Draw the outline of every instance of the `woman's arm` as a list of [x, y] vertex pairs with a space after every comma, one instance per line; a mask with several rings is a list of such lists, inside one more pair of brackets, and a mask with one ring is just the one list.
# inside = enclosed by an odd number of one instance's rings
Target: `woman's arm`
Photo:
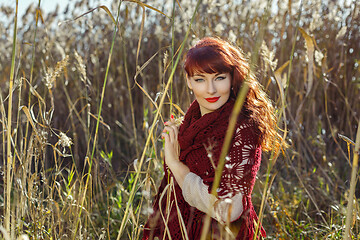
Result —
[[168, 163], [166, 160], [168, 166], [173, 174], [176, 180], [176, 181], [180, 187], [181, 188], [183, 188], [183, 183], [186, 176], [190, 171], [188, 167], [186, 165], [179, 161], [173, 161]]
[[165, 127], [162, 134], [162, 138], [165, 139], [164, 153], [165, 157], [165, 162], [166, 164], [170, 169], [174, 176], [176, 181], [179, 185], [182, 188], [185, 176], [190, 172], [189, 168], [179, 160], [180, 150], [180, 149], [178, 141], [178, 128], [176, 125], [173, 117], [172, 116], [170, 122], [165, 122]]
[[180, 149], [178, 141], [178, 128], [172, 118], [169, 122], [165, 122], [165, 127], [162, 134], [162, 137], [165, 141], [164, 151], [165, 157], [165, 162], [173, 174], [183, 193], [184, 198], [191, 206], [195, 207], [201, 211], [208, 213], [216, 220], [226, 222], [228, 219], [231, 222], [237, 220], [243, 212], [243, 202], [242, 204], [243, 195], [240, 191], [228, 198], [220, 199], [208, 192], [208, 186], [204, 184], [202, 179], [198, 175], [191, 173], [189, 168], [184, 163], [180, 162], [179, 157]]
[[199, 176], [191, 172], [186, 175], [183, 184], [182, 191], [184, 198], [188, 204], [194, 207], [203, 212], [210, 214], [212, 218], [222, 222], [227, 222], [228, 220], [232, 222], [238, 219], [241, 215], [243, 211], [243, 205], [242, 201], [243, 197], [241, 193], [235, 194], [232, 198], [220, 199], [213, 195], [208, 192], [209, 187], [204, 183], [200, 176]]
[[243, 211], [243, 196], [247, 196], [251, 194], [252, 189], [255, 182], [256, 174], [260, 164], [261, 156], [261, 149], [257, 143], [257, 137], [254, 133], [252, 124], [244, 123], [237, 127], [230, 151], [226, 160], [220, 184], [217, 192], [218, 198], [209, 193], [209, 188], [200, 177], [193, 173], [189, 173], [185, 178], [182, 189], [184, 198], [190, 205], [195, 207], [201, 211], [208, 213], [214, 213], [210, 215], [219, 221], [225, 222], [230, 220], [230, 222], [238, 219], [241, 215]]

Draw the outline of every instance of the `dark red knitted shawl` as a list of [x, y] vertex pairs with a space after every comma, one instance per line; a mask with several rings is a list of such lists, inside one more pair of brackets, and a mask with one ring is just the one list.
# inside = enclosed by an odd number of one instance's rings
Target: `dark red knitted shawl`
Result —
[[[261, 161], [261, 150], [256, 133], [256, 128], [244, 114], [240, 114], [237, 124], [232, 143], [225, 165], [220, 185], [217, 192], [219, 198], [229, 198], [240, 192], [243, 194], [243, 206], [244, 210], [237, 222], [240, 222], [240, 231], [235, 239], [253, 239], [254, 229], [254, 221], [258, 220], [251, 201], [251, 193], [255, 182], [255, 178]], [[210, 192], [215, 173], [213, 166], [217, 164], [228, 125], [230, 115], [235, 101], [230, 100], [221, 108], [213, 112], [201, 116], [198, 102], [195, 100], [191, 105], [186, 114], [183, 122], [179, 129], [180, 161], [184, 162], [190, 169], [190, 171], [200, 176], [209, 187]], [[156, 235], [160, 239], [169, 239], [168, 235], [170, 234], [172, 239], [187, 239], [183, 236], [187, 233], [189, 240], [200, 239], [204, 213], [187, 204], [183, 197], [181, 189], [175, 181], [174, 185], [170, 185], [171, 173], [165, 165], [165, 175], [162, 181], [153, 206], [154, 211], [145, 226], [143, 239], [153, 239]], [[214, 240], [219, 224], [216, 220], [212, 219], [211, 230]], [[265, 236], [265, 232], [261, 228], [261, 235]], [[185, 233], [183, 229], [187, 229]]]

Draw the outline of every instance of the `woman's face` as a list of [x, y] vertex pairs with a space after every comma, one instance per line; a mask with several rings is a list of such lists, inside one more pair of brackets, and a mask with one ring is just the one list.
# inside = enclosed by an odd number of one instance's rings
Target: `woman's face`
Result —
[[187, 83], [189, 88], [193, 91], [198, 102], [200, 106], [201, 115], [207, 114], [216, 110], [223, 106], [228, 100], [231, 92], [231, 73], [215, 73], [211, 74], [207, 73], [195, 73], [194, 76], [187, 77]]

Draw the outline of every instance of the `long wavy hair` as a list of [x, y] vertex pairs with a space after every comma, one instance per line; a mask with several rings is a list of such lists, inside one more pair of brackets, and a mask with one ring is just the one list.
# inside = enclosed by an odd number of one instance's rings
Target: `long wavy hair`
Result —
[[281, 144], [282, 137], [278, 133], [276, 118], [274, 114], [274, 108], [270, 100], [255, 76], [250, 71], [250, 67], [249, 63], [240, 49], [234, 46], [228, 42], [219, 38], [207, 37], [197, 42], [188, 52], [185, 59], [184, 66], [185, 71], [190, 77], [197, 73], [230, 73], [232, 77], [232, 84], [231, 82], [232, 92], [230, 97], [236, 99], [239, 90], [244, 81], [248, 84], [249, 88], [243, 107], [243, 111], [251, 120], [255, 124], [259, 139], [259, 143], [264, 151], [269, 151], [273, 149], [277, 152]]

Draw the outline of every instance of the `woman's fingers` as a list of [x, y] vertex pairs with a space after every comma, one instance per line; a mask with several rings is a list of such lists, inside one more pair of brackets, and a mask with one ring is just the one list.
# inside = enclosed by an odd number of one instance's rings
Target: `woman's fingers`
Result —
[[169, 134], [165, 132], [164, 131], [161, 135], [162, 139], [165, 139], [165, 142], [168, 142], [170, 139]]
[[165, 126], [161, 135], [165, 142], [164, 150], [165, 154], [165, 158], [166, 164], [168, 164], [174, 161], [179, 161], [179, 149], [178, 136], [178, 128], [173, 117], [171, 117], [169, 121], [164, 123]]
[[170, 126], [173, 130], [175, 137], [176, 141], [178, 138], [178, 131], [179, 131], [177, 126], [174, 124]]
[[176, 126], [175, 120], [174, 119], [170, 119], [170, 120], [164, 123], [164, 125], [169, 126], [174, 126], [172, 125]]
[[165, 122], [164, 125], [165, 123], [165, 127], [163, 131], [164, 132], [168, 132], [171, 138], [171, 141], [173, 141], [177, 140], [178, 136], [178, 128], [175, 124], [174, 122]]
[[163, 129], [163, 133], [164, 133], [168, 134], [169, 138], [170, 141], [173, 142], [177, 140], [177, 133], [176, 133], [174, 128], [169, 126], [165, 126], [164, 131]]

